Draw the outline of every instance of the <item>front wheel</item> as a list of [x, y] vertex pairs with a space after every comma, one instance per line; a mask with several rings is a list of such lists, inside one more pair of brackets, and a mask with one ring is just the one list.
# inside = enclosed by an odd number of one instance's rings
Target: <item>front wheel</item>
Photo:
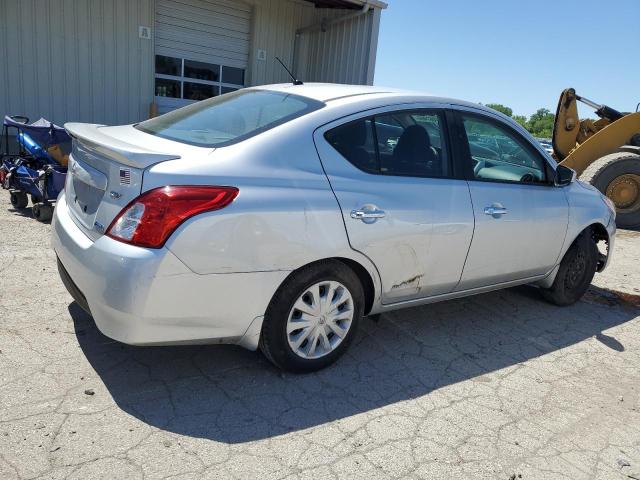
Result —
[[260, 339], [260, 347], [267, 358], [279, 368], [294, 372], [309, 372], [321, 369], [336, 361], [346, 350], [354, 338], [360, 320], [364, 311], [364, 295], [362, 286], [356, 274], [340, 261], [322, 261], [297, 271], [288, 278], [275, 294], [267, 310]]
[[568, 250], [560, 264], [555, 280], [550, 288], [541, 288], [541, 294], [546, 300], [561, 307], [571, 305], [578, 301], [586, 292], [597, 270], [598, 250], [590, 229], [581, 233]]

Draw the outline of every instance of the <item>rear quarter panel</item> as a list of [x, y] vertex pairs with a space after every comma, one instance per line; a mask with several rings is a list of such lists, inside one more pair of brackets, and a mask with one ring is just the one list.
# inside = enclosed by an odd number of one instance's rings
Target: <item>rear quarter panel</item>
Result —
[[375, 268], [349, 246], [340, 210], [320, 163], [312, 138], [313, 129], [308, 122], [294, 121], [237, 144], [217, 149], [202, 158], [185, 157], [179, 160], [163, 162], [150, 168], [144, 175], [144, 190], [170, 184], [194, 184], [229, 185], [239, 188], [240, 193], [231, 205], [222, 210], [199, 215], [185, 222], [169, 239], [166, 246], [193, 271], [200, 274], [293, 270], [319, 259], [341, 256], [359, 261], [375, 278]]

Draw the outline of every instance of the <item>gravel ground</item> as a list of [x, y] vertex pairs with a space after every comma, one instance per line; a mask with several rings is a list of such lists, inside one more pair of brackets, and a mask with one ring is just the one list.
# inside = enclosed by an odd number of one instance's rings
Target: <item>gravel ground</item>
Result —
[[561, 309], [542, 302], [533, 288], [525, 287], [386, 314], [376, 323], [367, 319], [350, 352], [336, 365], [317, 374], [302, 376], [284, 375], [270, 366], [259, 354], [231, 346], [133, 348], [100, 335], [92, 320], [75, 305], [58, 278], [49, 240], [50, 227], [29, 218], [30, 210], [12, 211], [5, 191], [0, 197], [0, 479], [29, 478], [64, 479], [137, 478], [210, 479], [346, 478], [505, 479], [640, 479], [640, 309], [637, 302], [640, 285], [640, 233], [620, 232], [611, 269], [598, 277], [586, 298], [572, 307]]

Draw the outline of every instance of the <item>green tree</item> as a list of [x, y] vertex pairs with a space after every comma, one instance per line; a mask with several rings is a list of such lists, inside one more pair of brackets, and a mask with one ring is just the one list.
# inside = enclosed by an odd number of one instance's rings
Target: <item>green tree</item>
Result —
[[516, 115], [512, 117], [514, 120], [525, 128], [527, 128], [527, 120], [526, 116], [522, 115]]
[[[489, 103], [486, 106], [502, 113], [514, 119], [514, 120], [525, 128], [533, 135], [540, 138], [551, 138], [552, 136], [555, 116], [551, 111], [545, 108], [541, 108], [539, 109], [527, 119], [527, 117], [523, 115], [513, 115], [513, 111], [511, 108], [499, 103]], [[481, 134], [484, 132], [478, 131], [472, 132]]]
[[537, 137], [550, 138], [552, 135], [555, 116], [547, 108], [541, 108], [531, 115], [527, 123], [526, 127], [532, 135]]
[[501, 104], [493, 103], [491, 103], [486, 105], [486, 106], [502, 113], [509, 117], [512, 117], [513, 113], [512, 109], [508, 107]]

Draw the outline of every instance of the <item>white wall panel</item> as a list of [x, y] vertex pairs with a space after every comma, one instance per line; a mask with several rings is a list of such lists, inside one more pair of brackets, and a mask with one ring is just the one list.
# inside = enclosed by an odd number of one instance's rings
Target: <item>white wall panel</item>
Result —
[[[160, 52], [163, 48], [176, 53], [187, 51], [208, 55], [215, 49], [228, 65], [247, 66], [247, 85], [256, 85], [290, 81], [287, 75], [274, 58], [278, 56], [289, 66], [296, 66], [296, 74], [305, 81], [329, 81], [341, 83], [372, 83], [380, 12], [376, 10], [356, 19], [330, 26], [326, 32], [315, 31], [298, 38], [298, 54], [294, 60], [295, 30], [354, 12], [342, 10], [318, 9], [311, 2], [297, 0], [0, 0], [0, 114], [24, 114], [34, 119], [43, 116], [57, 122], [76, 121], [115, 124], [131, 123], [146, 118], [154, 92], [154, 42]], [[150, 41], [138, 38], [138, 26], [152, 27], [155, 38]], [[202, 34], [195, 38], [184, 27], [197, 23]], [[257, 50], [267, 51], [267, 60], [258, 60]], [[176, 16], [176, 5], [187, 17]], [[155, 20], [166, 27], [155, 28]]]
[[[296, 30], [313, 25], [319, 25], [323, 19], [330, 20], [354, 14], [355, 10], [325, 9], [315, 8], [312, 3], [300, 0], [249, 0], [253, 6], [253, 23], [250, 70], [250, 82], [255, 85], [290, 81], [289, 77], [275, 59], [277, 55], [289, 66], [295, 66], [295, 74], [305, 81], [365, 84], [372, 84], [380, 14], [380, 10], [372, 10], [367, 14], [351, 20], [329, 26], [325, 32], [318, 30], [303, 34], [298, 40], [298, 48], [295, 60], [293, 48]], [[267, 50], [267, 60], [257, 60], [257, 50]]]
[[0, 114], [25, 114], [34, 120], [43, 116], [58, 123], [77, 121], [113, 124], [134, 122], [147, 117], [153, 93], [153, 41], [138, 39], [138, 26], [153, 26], [153, 0], [0, 0]]

